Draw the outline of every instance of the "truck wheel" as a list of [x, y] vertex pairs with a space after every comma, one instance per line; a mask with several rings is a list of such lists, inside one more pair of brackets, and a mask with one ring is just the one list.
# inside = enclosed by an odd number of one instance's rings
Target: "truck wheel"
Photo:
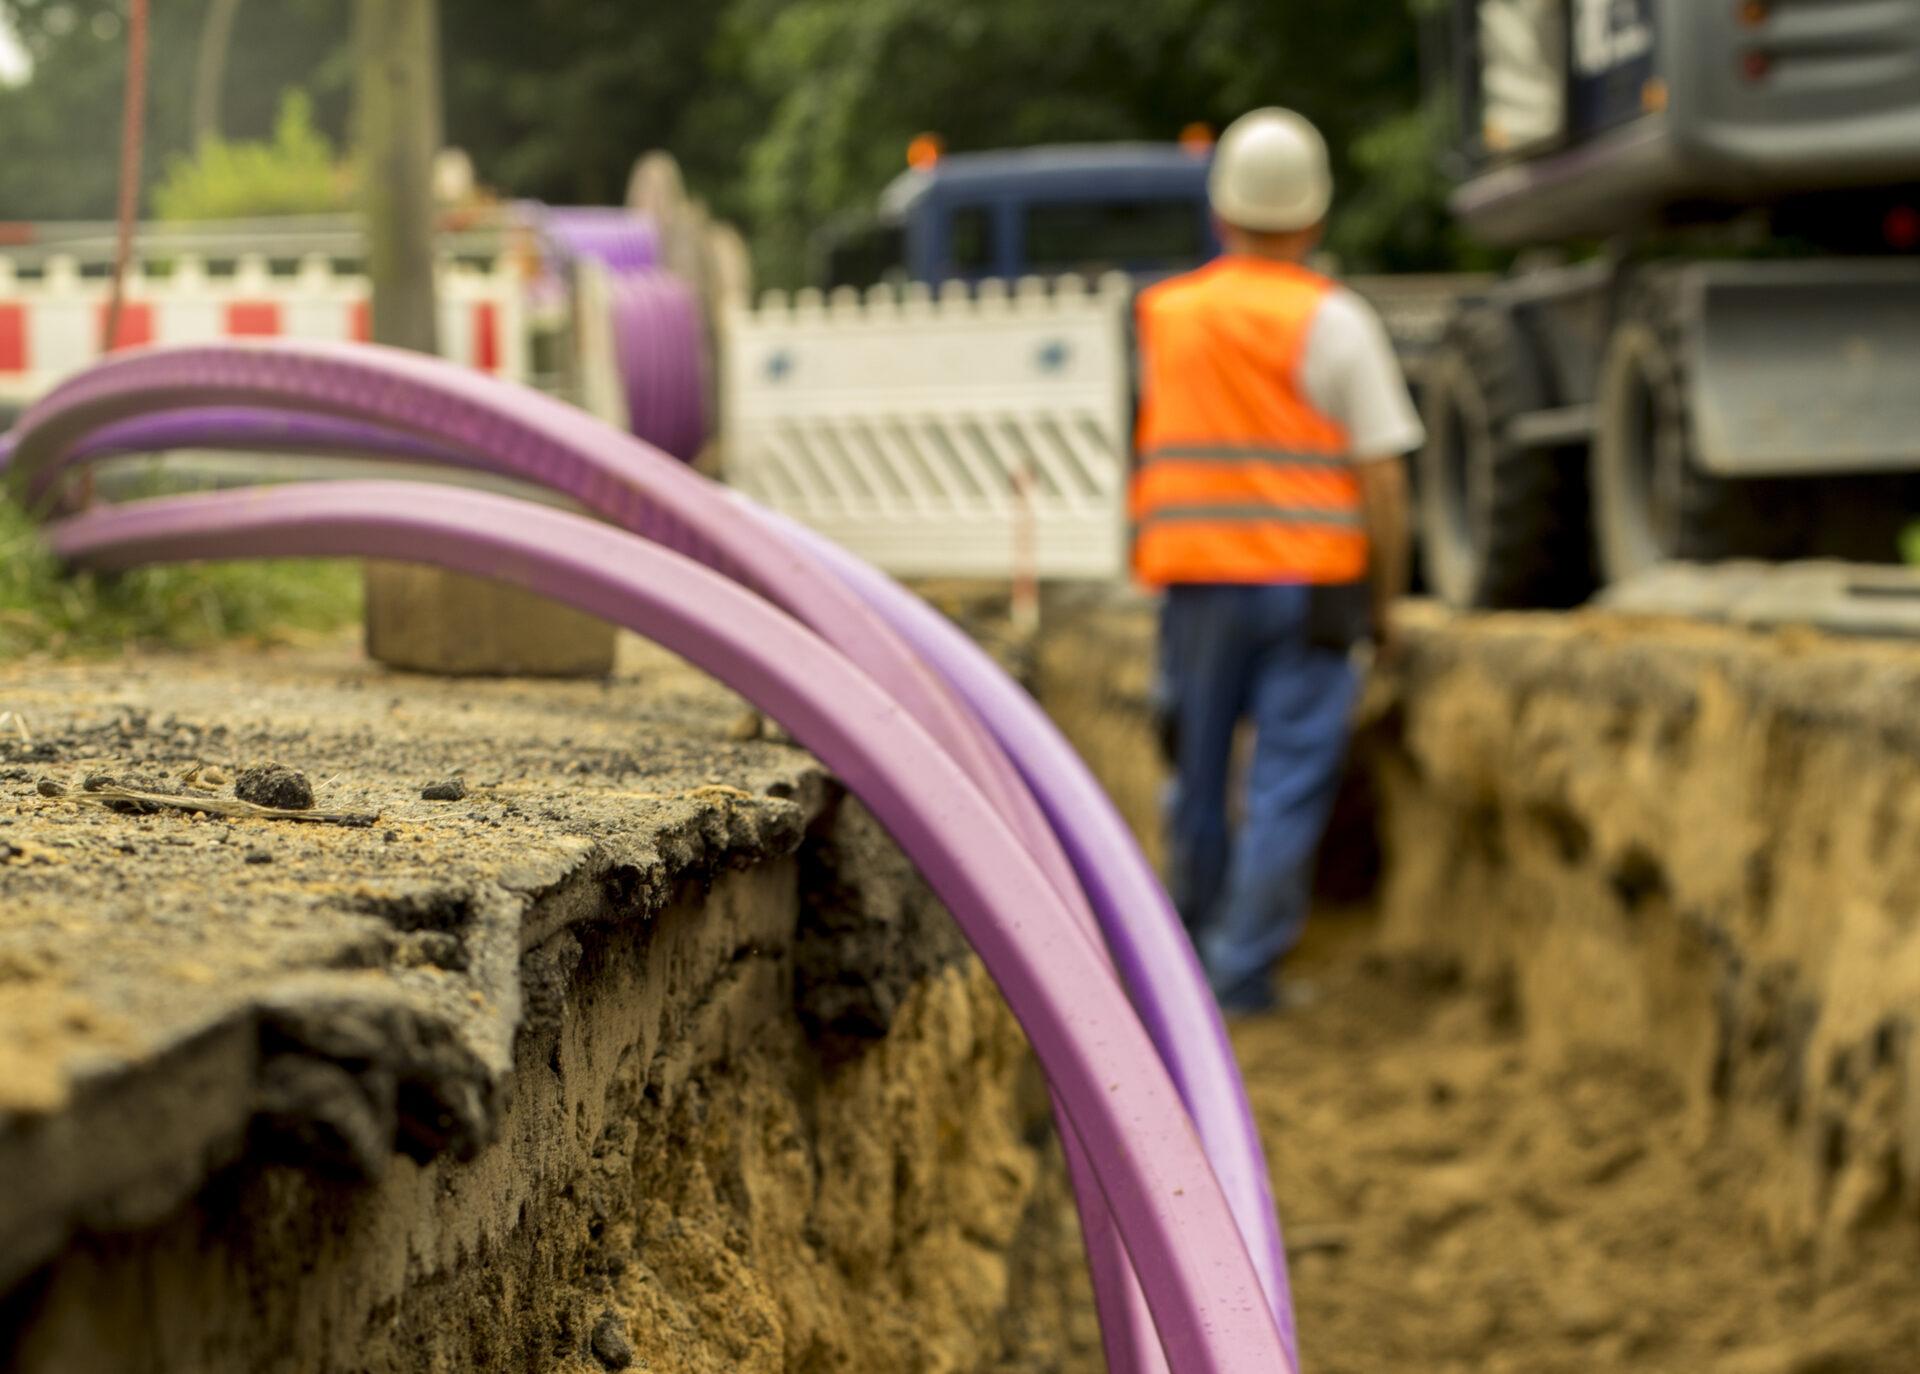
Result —
[[1635, 292], [1608, 342], [1596, 389], [1595, 433], [1591, 469], [1596, 540], [1605, 581], [1619, 582], [1670, 561], [1713, 562], [1739, 557], [1782, 558], [1797, 553], [1806, 533], [1807, 510], [1787, 497], [1787, 484], [1777, 481], [1728, 480], [1706, 472], [1696, 461], [1685, 382], [1686, 359], [1670, 293], [1656, 277]]
[[1510, 422], [1547, 405], [1546, 389], [1515, 319], [1496, 305], [1471, 306], [1453, 320], [1423, 379], [1426, 442], [1419, 456], [1418, 483], [1422, 566], [1429, 587], [1448, 604], [1465, 608], [1514, 608], [1575, 605], [1592, 589], [1583, 472], [1563, 449], [1515, 443]]

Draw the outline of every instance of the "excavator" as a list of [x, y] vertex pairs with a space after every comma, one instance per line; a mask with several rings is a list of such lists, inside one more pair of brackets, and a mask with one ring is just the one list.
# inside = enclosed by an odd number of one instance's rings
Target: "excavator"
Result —
[[1823, 556], [1893, 562], [1903, 530], [1920, 510], [1920, 0], [1456, 0], [1439, 15], [1443, 73], [1459, 114], [1452, 211], [1475, 238], [1514, 252], [1511, 270], [1457, 302], [1423, 380], [1429, 438], [1416, 470], [1425, 581], [1442, 599], [1461, 607], [1563, 606], [1668, 563]]

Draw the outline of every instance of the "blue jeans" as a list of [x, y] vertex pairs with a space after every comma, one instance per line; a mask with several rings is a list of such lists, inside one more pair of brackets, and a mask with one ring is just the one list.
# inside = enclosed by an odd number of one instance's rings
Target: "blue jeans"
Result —
[[[1167, 591], [1160, 623], [1159, 691], [1174, 732], [1175, 776], [1167, 801], [1170, 892], [1199, 949], [1216, 995], [1228, 1007], [1254, 1007], [1271, 998], [1270, 970], [1297, 944], [1306, 919], [1314, 858], [1338, 785], [1357, 680], [1346, 654], [1308, 644], [1308, 588], [1292, 585], [1177, 585]], [[1227, 790], [1234, 732], [1241, 719], [1250, 719], [1256, 737], [1238, 834], [1229, 831]]]

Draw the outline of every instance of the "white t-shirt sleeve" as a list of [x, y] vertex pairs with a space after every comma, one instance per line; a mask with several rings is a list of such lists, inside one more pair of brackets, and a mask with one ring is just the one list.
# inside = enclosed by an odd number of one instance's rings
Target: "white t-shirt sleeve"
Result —
[[1309, 403], [1346, 427], [1354, 456], [1359, 459], [1397, 457], [1421, 447], [1426, 433], [1411, 401], [1406, 381], [1385, 326], [1371, 305], [1347, 287], [1337, 287], [1325, 297], [1309, 331], [1300, 367], [1299, 383]]

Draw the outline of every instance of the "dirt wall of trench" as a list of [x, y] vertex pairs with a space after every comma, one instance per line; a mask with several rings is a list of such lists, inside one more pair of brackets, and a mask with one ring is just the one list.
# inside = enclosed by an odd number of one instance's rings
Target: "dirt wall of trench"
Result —
[[[0, 1366], [27, 1374], [417, 1374], [421, 1371], [1022, 1371], [1070, 1367], [1098, 1348], [1078, 1245], [1038, 1076], [1019, 1028], [945, 912], [872, 818], [798, 750], [766, 738], [729, 695], [656, 656], [614, 684], [470, 684], [397, 677], [333, 657], [24, 668], [0, 674], [0, 697], [31, 712], [36, 738], [0, 743], [0, 1191]], [[381, 814], [364, 829], [111, 811], [35, 785], [105, 767], [168, 779], [205, 757], [304, 762], [341, 809]], [[419, 781], [465, 765], [472, 795], [454, 804], [421, 799]], [[151, 726], [141, 704], [156, 682], [174, 714]]]
[[[1655, 1068], [1679, 1089], [1698, 1137], [1731, 1132], [1774, 1162], [1750, 1183], [1770, 1243], [1834, 1259], [1862, 1229], [1920, 1227], [1920, 758], [1920, 649], [1796, 633], [1760, 634], [1602, 614], [1465, 618], [1412, 607], [1401, 660], [1370, 683], [1318, 883], [1329, 906], [1360, 900], [1377, 911], [1382, 954], [1462, 969], [1517, 1021], [1530, 1056], [1547, 1069], [1621, 1051]], [[1143, 840], [1156, 849], [1162, 778], [1148, 717], [1153, 638], [1151, 606], [1136, 598], [1082, 594], [1052, 604], [1037, 658], [1037, 693], [1100, 773]]]
[[1775, 1241], [1832, 1253], [1862, 1227], [1920, 1222], [1920, 885], [1920, 651], [1795, 634], [1770, 636], [1596, 616], [1426, 621], [1392, 690], [1378, 698], [1360, 750], [1379, 783], [1386, 880], [1382, 895], [1388, 945], [1446, 952], [1482, 981], [1507, 985], [1535, 1052], [1564, 1060], [1584, 1047], [1619, 1048], [1649, 1057], [1671, 1073], [1701, 1123], [1775, 1145], [1778, 1167], [1753, 1180], [1754, 1199]]
[[[294, 1166], [230, 1167], [162, 1225], [130, 1235], [83, 1238], [13, 1297], [24, 1331], [11, 1368], [38, 1371], [582, 1370], [768, 1371], [1045, 1369], [1071, 1356], [1077, 1235], [1061, 1222], [1043, 1104], [1034, 1099], [1027, 1047], [988, 978], [923, 891], [840, 880], [831, 890], [838, 935], [803, 917], [826, 837], [812, 850], [689, 888], [652, 922], [589, 924], [528, 953], [532, 1012], [515, 1045], [511, 1098], [495, 1143], [471, 1161], [393, 1159], [372, 1185]], [[902, 976], [895, 958], [847, 955], [848, 907], [856, 918], [912, 925], [919, 965]], [[868, 863], [899, 863], [863, 816], [836, 829]], [[797, 957], [826, 985], [795, 981]]]

